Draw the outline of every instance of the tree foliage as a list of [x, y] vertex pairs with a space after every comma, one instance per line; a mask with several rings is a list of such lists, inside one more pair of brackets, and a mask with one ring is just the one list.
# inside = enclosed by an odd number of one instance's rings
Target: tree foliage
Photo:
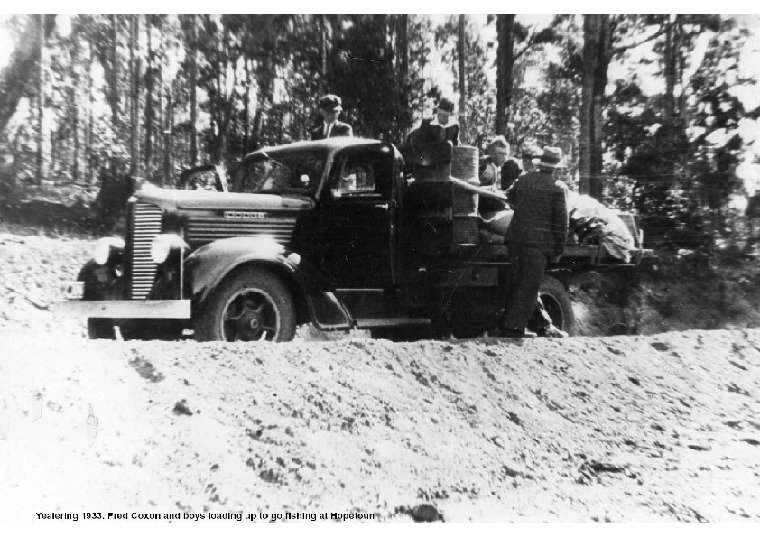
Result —
[[92, 184], [127, 172], [169, 186], [184, 166], [211, 161], [233, 165], [246, 153], [262, 146], [307, 138], [320, 119], [316, 104], [320, 96], [331, 92], [343, 97], [343, 117], [358, 135], [400, 143], [416, 121], [430, 114], [441, 94], [461, 101], [462, 140], [482, 148], [495, 133], [504, 134], [516, 150], [530, 142], [561, 147], [568, 163], [562, 177], [574, 188], [587, 189], [613, 206], [637, 209], [656, 233], [692, 243], [726, 234], [736, 213], [731, 201], [746, 188], [734, 171], [740, 162], [756, 163], [758, 150], [749, 136], [760, 114], [754, 71], [741, 67], [749, 33], [735, 18], [712, 15], [561, 15], [540, 23], [518, 15], [464, 16], [460, 34], [460, 16], [272, 14], [268, 15], [147, 15], [12, 16], [3, 20], [3, 31], [13, 39], [14, 51], [0, 70], [0, 134], [4, 156], [3, 181], [16, 186], [50, 181]]

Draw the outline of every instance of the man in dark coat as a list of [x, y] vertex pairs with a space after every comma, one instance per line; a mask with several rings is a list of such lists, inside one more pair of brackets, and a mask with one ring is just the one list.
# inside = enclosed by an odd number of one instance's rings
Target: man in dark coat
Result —
[[[504, 324], [506, 337], [526, 337], [525, 328], [534, 311], [543, 307], [537, 299], [545, 268], [549, 262], [557, 262], [563, 251], [569, 228], [566, 185], [552, 176], [553, 171], [561, 166], [562, 154], [559, 148], [545, 147], [537, 170], [526, 173], [517, 180], [507, 193], [508, 202], [514, 209], [514, 214], [505, 238], [512, 264], [512, 276], [507, 290]], [[554, 327], [549, 322], [540, 327], [545, 333], [537, 334], [558, 337], [566, 337], [565, 333]], [[543, 317], [548, 320], [548, 316], [543, 312]]]
[[320, 99], [319, 103], [320, 113], [323, 119], [321, 125], [311, 131], [311, 140], [319, 140], [332, 137], [347, 136], [353, 136], [352, 127], [345, 123], [338, 121], [338, 117], [342, 109], [342, 103], [341, 98], [335, 95], [326, 95]]
[[439, 102], [436, 111], [436, 115], [432, 118], [424, 119], [419, 127], [413, 130], [407, 138], [406, 142], [410, 145], [416, 145], [439, 142], [449, 141], [455, 146], [459, 144], [459, 125], [453, 117], [454, 109], [454, 103], [448, 98], [442, 97]]

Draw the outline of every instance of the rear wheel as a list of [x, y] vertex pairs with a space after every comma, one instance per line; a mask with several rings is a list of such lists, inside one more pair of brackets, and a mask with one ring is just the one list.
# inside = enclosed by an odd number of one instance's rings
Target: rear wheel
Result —
[[280, 278], [265, 269], [247, 268], [238, 271], [227, 277], [210, 295], [202, 305], [195, 322], [195, 337], [200, 341], [269, 341], [280, 342], [294, 339], [296, 324], [296, 314], [292, 294]]
[[566, 332], [570, 335], [577, 335], [578, 331], [577, 323], [575, 317], [572, 307], [572, 302], [569, 294], [560, 281], [548, 275], [544, 280], [539, 291], [539, 295], [546, 311], [551, 319], [554, 326]]

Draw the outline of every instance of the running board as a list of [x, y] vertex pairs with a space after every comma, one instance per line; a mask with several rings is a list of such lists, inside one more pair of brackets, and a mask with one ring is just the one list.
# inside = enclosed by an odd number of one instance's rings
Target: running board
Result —
[[411, 318], [392, 318], [388, 319], [358, 319], [356, 322], [356, 328], [363, 328], [388, 327], [416, 325], [431, 325], [432, 323], [430, 319]]

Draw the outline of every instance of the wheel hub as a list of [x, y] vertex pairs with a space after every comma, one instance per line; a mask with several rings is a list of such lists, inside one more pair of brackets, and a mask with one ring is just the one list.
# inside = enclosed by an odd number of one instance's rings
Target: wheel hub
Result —
[[255, 289], [244, 289], [231, 298], [226, 307], [223, 320], [223, 327], [226, 341], [232, 341], [273, 340], [276, 333], [277, 317], [273, 301], [267, 294]]

